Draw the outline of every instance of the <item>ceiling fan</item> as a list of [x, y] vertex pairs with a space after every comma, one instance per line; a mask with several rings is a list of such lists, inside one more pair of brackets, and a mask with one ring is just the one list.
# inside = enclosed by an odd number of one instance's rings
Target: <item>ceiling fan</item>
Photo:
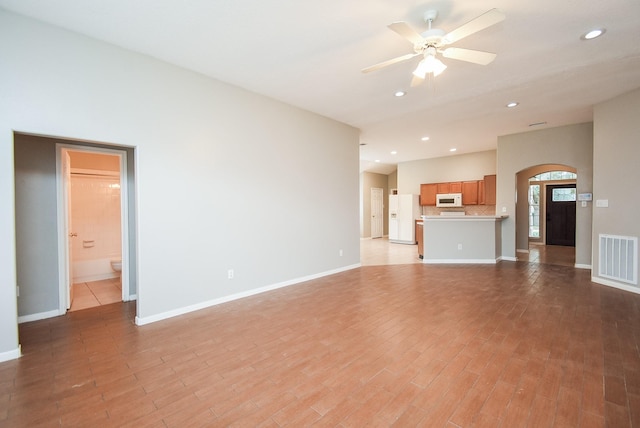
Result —
[[428, 30], [420, 34], [413, 29], [405, 22], [395, 22], [387, 26], [392, 30], [413, 44], [414, 52], [376, 64], [361, 70], [365, 73], [375, 71], [387, 66], [408, 60], [418, 56], [424, 57], [413, 72], [412, 86], [418, 85], [429, 73], [436, 77], [448, 67], [436, 57], [439, 52], [444, 57], [484, 65], [491, 63], [496, 57], [495, 53], [452, 47], [445, 48], [445, 46], [452, 44], [464, 38], [504, 20], [506, 16], [497, 9], [492, 9], [452, 31], [447, 33], [439, 29], [432, 29], [431, 25], [439, 13], [435, 10], [428, 10], [424, 15], [424, 20], [429, 26]]

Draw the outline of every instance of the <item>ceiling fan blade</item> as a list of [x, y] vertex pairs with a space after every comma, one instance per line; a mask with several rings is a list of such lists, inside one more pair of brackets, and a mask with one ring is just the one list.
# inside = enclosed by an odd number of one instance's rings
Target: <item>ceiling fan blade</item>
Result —
[[444, 44], [451, 44], [468, 36], [491, 26], [504, 20], [506, 16], [502, 12], [497, 9], [491, 9], [478, 17], [466, 23], [444, 36], [443, 41]]
[[417, 53], [411, 53], [413, 54], [408, 54], [388, 60], [362, 69], [362, 73], [366, 73], [378, 70], [384, 67], [397, 63], [408, 60], [417, 56], [421, 54]]
[[409, 41], [414, 45], [423, 43], [423, 38], [413, 29], [405, 22], [399, 21], [401, 22], [394, 22], [387, 27]]
[[460, 60], [482, 65], [486, 65], [490, 63], [495, 59], [496, 55], [495, 53], [474, 50], [459, 48], [452, 47], [443, 50], [442, 53], [443, 57], [453, 59]]

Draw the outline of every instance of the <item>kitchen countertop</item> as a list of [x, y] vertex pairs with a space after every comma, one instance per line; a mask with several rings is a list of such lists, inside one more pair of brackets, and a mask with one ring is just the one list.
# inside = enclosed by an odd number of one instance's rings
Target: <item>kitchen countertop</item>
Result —
[[494, 215], [495, 216], [480, 215], [435, 215], [431, 216], [421, 216], [423, 220], [501, 220], [509, 217], [507, 215], [500, 216]]

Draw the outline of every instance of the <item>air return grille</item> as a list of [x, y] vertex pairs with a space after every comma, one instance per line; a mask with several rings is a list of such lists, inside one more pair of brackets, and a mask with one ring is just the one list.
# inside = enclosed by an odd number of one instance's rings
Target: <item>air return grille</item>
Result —
[[599, 237], [599, 252], [600, 256], [599, 265], [599, 276], [637, 285], [637, 249], [638, 237], [631, 237], [601, 234]]

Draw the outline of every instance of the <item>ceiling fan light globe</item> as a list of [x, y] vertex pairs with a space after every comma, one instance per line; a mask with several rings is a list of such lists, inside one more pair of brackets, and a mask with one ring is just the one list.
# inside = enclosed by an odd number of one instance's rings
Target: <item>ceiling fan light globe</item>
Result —
[[417, 77], [425, 79], [426, 74], [431, 73], [435, 76], [437, 76], [443, 72], [446, 68], [448, 67], [434, 56], [429, 54], [424, 57], [424, 58], [418, 65], [413, 74]]
[[436, 76], [437, 76], [443, 72], [447, 67], [446, 65], [437, 59], [435, 59], [435, 61], [433, 71], [433, 75]]
[[416, 68], [413, 72], [413, 75], [419, 78], [424, 79], [428, 71], [427, 67], [426, 58], [422, 60], [421, 60], [417, 67]]
[[418, 66], [413, 72], [412, 74], [416, 77], [422, 79], [423, 79], [426, 77], [426, 73], [424, 70], [420, 69], [420, 66]]

